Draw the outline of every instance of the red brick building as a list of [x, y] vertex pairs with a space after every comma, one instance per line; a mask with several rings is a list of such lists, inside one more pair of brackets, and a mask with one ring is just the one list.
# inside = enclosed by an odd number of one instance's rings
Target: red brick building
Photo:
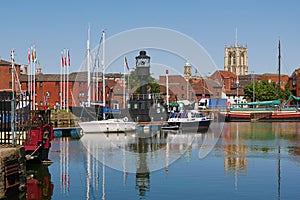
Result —
[[[261, 78], [261, 81], [266, 80], [270, 83], [274, 82], [274, 83], [278, 84], [278, 74], [274, 74], [264, 73], [266, 74], [262, 74], [260, 78]], [[284, 89], [286, 84], [287, 84], [289, 80], [289, 76], [287, 75], [283, 75], [283, 73], [280, 77], [280, 85], [281, 89]]]
[[[68, 85], [69, 86], [65, 85], [66, 89], [68, 86], [68, 95], [64, 95], [69, 98], [61, 104], [61, 76], [58, 74], [39, 74], [35, 75], [35, 88], [36, 93], [35, 98], [35, 105], [36, 109], [41, 109], [48, 108], [52, 109], [61, 107], [62, 109], [68, 104], [64, 102], [68, 102], [69, 107], [74, 106], [81, 106], [85, 102], [87, 102], [87, 92], [88, 88], [87, 79], [87, 72], [74, 72], [69, 75], [69, 80]], [[115, 100], [114, 90], [113, 88], [118, 84], [120, 79], [123, 76], [120, 74], [107, 74], [105, 82], [106, 82], [106, 88], [105, 92], [106, 96], [106, 100], [107, 106], [110, 101], [118, 102], [122, 100], [118, 94]], [[102, 96], [102, 78], [98, 79], [98, 96], [96, 93], [95, 84], [90, 84], [91, 92], [91, 101], [101, 101], [103, 97]], [[28, 91], [28, 75], [21, 75], [21, 86], [23, 91]], [[97, 76], [102, 77], [102, 75]], [[115, 107], [115, 105], [110, 105]]]
[[[12, 89], [12, 63], [4, 60], [0, 59], [0, 91], [7, 91]], [[15, 91], [20, 91], [20, 88], [18, 84], [18, 79], [20, 76], [20, 66], [22, 66], [18, 64], [14, 64], [16, 72], [15, 75]]]
[[[215, 81], [206, 78], [198, 77], [190, 77], [188, 81], [182, 76], [180, 75], [169, 75], [168, 78], [169, 95], [169, 99], [170, 101], [185, 100], [189, 99], [190, 100], [195, 100], [196, 102], [200, 101], [200, 99], [204, 97], [211, 98], [221, 98], [222, 94], [222, 86]], [[166, 76], [159, 76], [159, 82], [161, 93], [163, 94], [163, 98], [166, 99]]]
[[294, 71], [289, 79], [289, 86], [292, 93], [292, 95], [297, 96], [299, 97], [300, 95], [300, 68], [299, 68]]

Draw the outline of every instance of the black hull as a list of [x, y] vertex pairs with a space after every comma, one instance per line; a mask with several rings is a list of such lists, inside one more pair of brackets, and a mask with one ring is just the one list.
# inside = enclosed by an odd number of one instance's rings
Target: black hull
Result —
[[180, 129], [184, 131], [188, 131], [203, 132], [207, 132], [208, 129], [210, 125], [211, 121], [212, 120], [203, 120], [205, 121], [188, 122], [169, 122], [168, 124], [171, 130], [172, 126], [174, 131], [177, 126], [177, 129]]

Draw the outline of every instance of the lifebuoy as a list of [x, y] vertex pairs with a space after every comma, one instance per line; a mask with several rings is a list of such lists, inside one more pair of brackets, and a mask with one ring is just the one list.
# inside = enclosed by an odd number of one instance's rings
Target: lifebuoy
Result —
[[122, 119], [126, 122], [129, 120], [127, 119], [129, 118], [125, 117]]

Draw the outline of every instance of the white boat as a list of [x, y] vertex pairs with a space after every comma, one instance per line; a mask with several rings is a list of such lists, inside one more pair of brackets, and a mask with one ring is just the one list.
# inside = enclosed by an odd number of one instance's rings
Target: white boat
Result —
[[167, 122], [168, 122], [168, 126], [164, 126], [163, 129], [172, 129], [174, 130], [179, 129], [188, 131], [205, 132], [207, 131], [212, 120], [211, 118], [207, 118], [202, 112], [199, 112], [195, 110], [188, 110], [190, 111], [186, 111], [177, 113], [171, 113]]
[[130, 132], [135, 131], [137, 128], [137, 123], [135, 122], [129, 122], [127, 118], [126, 117], [122, 119], [111, 119], [95, 121], [81, 122], [78, 123], [84, 133], [113, 133]]

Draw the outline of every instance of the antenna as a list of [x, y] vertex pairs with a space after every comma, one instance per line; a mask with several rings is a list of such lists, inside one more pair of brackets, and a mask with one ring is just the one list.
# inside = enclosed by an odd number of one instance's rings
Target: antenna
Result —
[[238, 35], [237, 26], [236, 28], [236, 34], [235, 43], [235, 47], [239, 46], [238, 45]]

